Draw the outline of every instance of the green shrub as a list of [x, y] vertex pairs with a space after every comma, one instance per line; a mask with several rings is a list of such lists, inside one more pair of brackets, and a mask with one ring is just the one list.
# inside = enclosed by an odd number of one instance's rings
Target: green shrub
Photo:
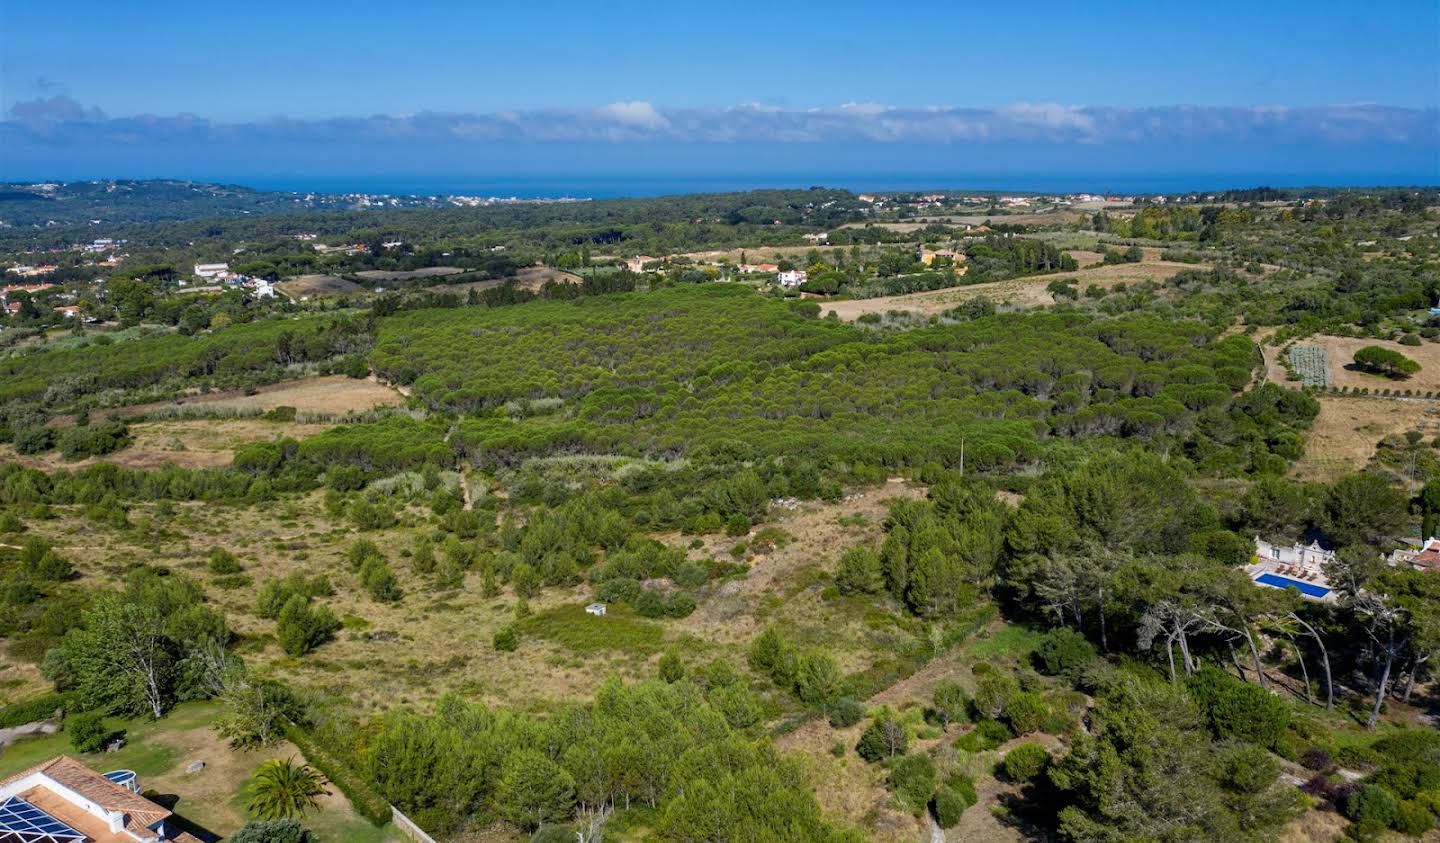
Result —
[[277, 618], [276, 636], [287, 655], [296, 657], [303, 656], [331, 638], [335, 632], [341, 628], [341, 623], [331, 610], [326, 606], [311, 607], [307, 597], [295, 593], [284, 605]]
[[213, 547], [208, 556], [207, 566], [211, 573], [219, 575], [231, 575], [241, 573], [243, 569], [234, 554], [220, 547]]
[[225, 839], [227, 843], [320, 843], [320, 839], [311, 831], [292, 819], [254, 820], [248, 822], [237, 831]]
[[1009, 730], [1003, 723], [993, 720], [982, 720], [972, 730], [959, 737], [953, 746], [971, 752], [980, 752], [994, 749], [1009, 740], [1012, 736]]
[[1264, 689], [1241, 681], [1212, 666], [1207, 666], [1196, 672], [1188, 682], [1191, 695], [1206, 717], [1207, 722], [1217, 738], [1235, 738], [1266, 747], [1274, 747], [1284, 734], [1290, 722], [1291, 712], [1288, 706], [1275, 695]]
[[17, 431], [13, 440], [13, 444], [17, 453], [25, 455], [33, 455], [45, 452], [54, 447], [55, 435], [53, 430], [43, 426], [34, 426]]
[[682, 618], [687, 617], [696, 609], [696, 602], [693, 596], [685, 591], [676, 591], [665, 601], [664, 612], [665, 616], [673, 618]]
[[518, 649], [519, 641], [519, 637], [515, 627], [510, 624], [498, 630], [494, 635], [492, 639], [492, 643], [495, 650], [502, 652], [513, 652]]
[[661, 656], [658, 666], [658, 674], [661, 679], [668, 684], [672, 684], [683, 678], [685, 672], [684, 663], [678, 655], [672, 652], [667, 652]]
[[959, 823], [965, 810], [970, 806], [961, 794], [946, 785], [937, 789], [931, 806], [937, 822], [941, 828], [947, 829], [952, 828]]
[[79, 459], [111, 453], [124, 447], [130, 443], [128, 428], [123, 422], [113, 421], [99, 425], [67, 427], [56, 439], [56, 445], [65, 459]]
[[79, 753], [95, 753], [104, 749], [112, 733], [106, 726], [102, 712], [91, 711], [78, 713], [68, 717], [65, 723], [65, 730], [69, 737], [71, 746]]
[[937, 773], [933, 762], [928, 755], [912, 754], [893, 760], [888, 781], [889, 787], [912, 812], [918, 814], [925, 810], [935, 792], [937, 781]]
[[947, 680], [938, 682], [932, 693], [931, 717], [942, 726], [966, 721], [970, 702], [962, 688], [957, 682]]
[[864, 717], [865, 711], [864, 706], [852, 698], [846, 697], [837, 700], [829, 709], [829, 723], [834, 728], [846, 728], [859, 722]]
[[1016, 734], [1023, 735], [1041, 731], [1050, 715], [1050, 709], [1042, 696], [1038, 692], [1026, 691], [1016, 694], [1006, 705], [1004, 711], [1005, 720]]
[[1426, 806], [1416, 801], [1408, 800], [1399, 802], [1397, 816], [1393, 826], [1396, 830], [1410, 837], [1421, 837], [1435, 827], [1435, 817]]
[[1075, 678], [1091, 663], [1098, 657], [1095, 647], [1080, 633], [1067, 627], [1061, 627], [1049, 631], [1041, 641], [1034, 654], [1037, 668], [1048, 675]]
[[1344, 810], [1347, 817], [1359, 824], [1371, 824], [1383, 827], [1390, 827], [1399, 819], [1399, 804], [1394, 795], [1387, 789], [1379, 785], [1365, 784], [1351, 792], [1345, 803]]
[[904, 754], [908, 747], [908, 734], [904, 726], [892, 716], [889, 709], [880, 711], [862, 734], [856, 747], [856, 751], [863, 759], [872, 763]]
[[392, 603], [401, 599], [402, 591], [394, 574], [387, 563], [382, 558], [372, 558], [365, 563], [360, 572], [361, 583], [375, 601], [385, 603]]
[[1003, 767], [1006, 777], [1013, 782], [1028, 782], [1033, 780], [1047, 769], [1051, 759], [1044, 747], [1035, 743], [1025, 743], [1014, 747], [1007, 752], [1003, 761]]

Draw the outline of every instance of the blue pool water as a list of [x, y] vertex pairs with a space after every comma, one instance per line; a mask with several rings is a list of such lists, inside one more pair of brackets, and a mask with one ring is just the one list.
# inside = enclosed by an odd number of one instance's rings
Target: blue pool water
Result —
[[1256, 578], [1256, 582], [1279, 588], [1295, 587], [1304, 595], [1318, 598], [1326, 596], [1330, 592], [1329, 588], [1311, 583], [1298, 580], [1271, 573], [1266, 573]]

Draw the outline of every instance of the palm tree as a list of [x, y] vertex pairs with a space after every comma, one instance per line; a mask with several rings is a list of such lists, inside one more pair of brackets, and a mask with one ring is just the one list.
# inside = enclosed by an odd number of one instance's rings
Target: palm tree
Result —
[[293, 757], [288, 759], [272, 759], [261, 764], [252, 777], [246, 807], [249, 812], [260, 819], [269, 820], [302, 817], [304, 813], [317, 807], [317, 797], [328, 794], [321, 774], [306, 764], [297, 764]]

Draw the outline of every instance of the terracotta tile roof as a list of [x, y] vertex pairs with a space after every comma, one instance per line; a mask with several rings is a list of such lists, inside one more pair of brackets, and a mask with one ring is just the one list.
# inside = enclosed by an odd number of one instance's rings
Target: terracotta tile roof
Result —
[[0, 782], [0, 788], [35, 773], [41, 773], [50, 779], [92, 801], [105, 810], [123, 812], [127, 818], [127, 827], [138, 831], [170, 816], [171, 811], [107, 779], [75, 759], [62, 755], [23, 771]]

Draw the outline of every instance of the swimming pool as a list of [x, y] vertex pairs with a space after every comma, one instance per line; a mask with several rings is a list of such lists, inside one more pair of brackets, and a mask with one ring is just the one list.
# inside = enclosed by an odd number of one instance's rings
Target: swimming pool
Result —
[[1330, 588], [1272, 573], [1266, 573], [1256, 578], [1256, 582], [1273, 587], [1282, 588], [1294, 587], [1298, 589], [1303, 595], [1316, 598], [1322, 598], [1330, 593]]

